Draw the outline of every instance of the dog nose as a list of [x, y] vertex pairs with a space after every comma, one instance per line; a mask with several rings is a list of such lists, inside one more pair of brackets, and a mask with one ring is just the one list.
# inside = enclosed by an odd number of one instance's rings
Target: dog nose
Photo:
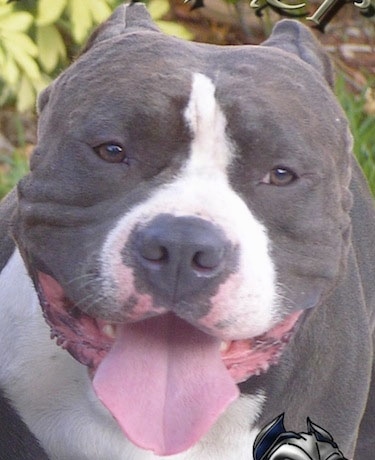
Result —
[[223, 281], [223, 275], [227, 270], [226, 260], [231, 247], [231, 243], [219, 227], [206, 220], [193, 216], [182, 216], [178, 217], [167, 214], [161, 214], [153, 219], [147, 226], [139, 228], [135, 234], [135, 250], [138, 267], [141, 271], [141, 279], [152, 288], [152, 293], [161, 294], [169, 300], [175, 302], [193, 294], [199, 292]]

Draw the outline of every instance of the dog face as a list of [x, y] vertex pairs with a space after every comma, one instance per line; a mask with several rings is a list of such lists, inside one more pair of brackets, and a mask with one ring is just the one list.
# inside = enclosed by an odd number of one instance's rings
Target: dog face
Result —
[[[222, 402], [213, 408], [213, 416], [192, 434], [170, 447], [164, 439], [162, 448], [147, 440], [143, 446], [165, 454], [183, 450], [196, 441], [237, 394], [236, 384], [265, 369], [277, 359], [301, 312], [317, 305], [337, 280], [340, 265], [344, 263], [350, 228], [349, 160], [350, 142], [347, 123], [324, 78], [329, 71], [324, 57], [305, 29], [297, 47], [292, 44], [301, 27], [289, 22], [281, 23], [265, 46], [228, 48], [186, 43], [157, 32], [141, 5], [119, 8], [105, 25], [93, 36], [82, 56], [41, 95], [38, 143], [31, 161], [31, 172], [19, 184], [19, 208], [13, 225], [14, 235], [39, 293], [45, 316], [60, 344], [91, 370], [99, 397], [121, 355], [124, 341], [136, 343], [148, 353], [152, 347], [177, 351], [173, 363], [184, 361], [190, 379], [199, 364], [192, 365], [191, 356], [200, 357], [203, 381], [213, 357], [219, 369], [212, 369], [212, 382], [220, 374]], [[102, 399], [134, 442], [139, 435], [130, 432], [116, 408], [126, 401], [109, 401]], [[202, 392], [188, 390], [187, 399], [201, 399]], [[200, 413], [189, 421], [189, 432], [197, 425]], [[153, 359], [159, 370], [163, 363], [157, 354]], [[188, 358], [183, 354], [188, 347], [192, 350]], [[115, 383], [112, 392], [125, 383]], [[134, 353], [134, 363], [141, 357]]]

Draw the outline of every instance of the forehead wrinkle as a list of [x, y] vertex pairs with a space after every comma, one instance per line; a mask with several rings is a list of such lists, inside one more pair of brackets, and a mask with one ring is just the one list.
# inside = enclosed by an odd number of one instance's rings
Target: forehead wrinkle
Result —
[[188, 170], [196, 172], [215, 174], [214, 172], [225, 173], [232, 157], [232, 146], [226, 134], [227, 121], [223, 112], [215, 96], [216, 89], [214, 84], [211, 79], [201, 73], [197, 73], [193, 75], [192, 87], [188, 104], [184, 113], [185, 119], [192, 133], [193, 137], [191, 148], [191, 153], [187, 167]]

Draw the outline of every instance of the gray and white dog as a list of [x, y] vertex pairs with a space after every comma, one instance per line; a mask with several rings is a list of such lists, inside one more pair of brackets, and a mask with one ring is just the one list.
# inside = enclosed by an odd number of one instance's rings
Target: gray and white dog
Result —
[[347, 459], [372, 460], [375, 449], [375, 387], [371, 383], [375, 298], [375, 214], [370, 194], [351, 152], [352, 142], [346, 119], [331, 90], [333, 79], [329, 60], [308, 29], [294, 21], [280, 21], [269, 39], [260, 46], [221, 47], [187, 42], [161, 34], [142, 5], [121, 6], [92, 36], [81, 56], [40, 95], [38, 143], [31, 159], [30, 172], [1, 204], [0, 263], [0, 386], [11, 404], [50, 457], [57, 460], [148, 460], [167, 457], [178, 460], [249, 460], [258, 431], [283, 411], [287, 425], [297, 433], [304, 429], [307, 416], [330, 432]]

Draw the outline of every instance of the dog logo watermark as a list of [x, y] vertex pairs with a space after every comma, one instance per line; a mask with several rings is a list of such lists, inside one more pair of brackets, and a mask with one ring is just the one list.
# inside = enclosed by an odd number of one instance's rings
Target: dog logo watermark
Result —
[[315, 424], [307, 417], [307, 432], [298, 433], [286, 431], [284, 425], [284, 414], [281, 414], [261, 430], [254, 443], [253, 452], [254, 460], [348, 460], [342, 453], [330, 434], [321, 427]]

